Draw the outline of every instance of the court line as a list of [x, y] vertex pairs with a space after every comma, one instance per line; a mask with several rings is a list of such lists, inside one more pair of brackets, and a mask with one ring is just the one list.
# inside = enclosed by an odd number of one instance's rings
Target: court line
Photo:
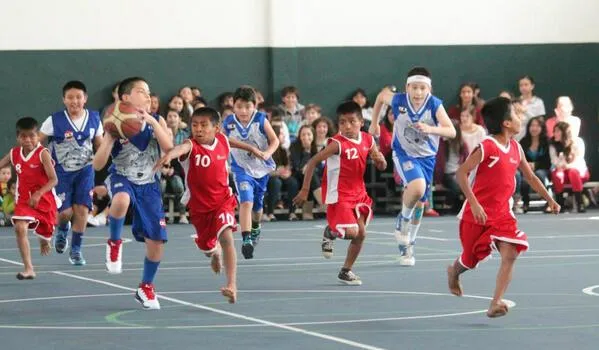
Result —
[[[236, 313], [226, 311], [198, 304], [188, 302], [163, 295], [157, 294], [158, 298], [182, 305], [215, 313], [222, 315], [257, 323], [272, 327], [281, 329], [296, 333], [302, 334], [327, 340], [350, 346], [357, 348], [371, 350], [383, 350], [385, 349], [338, 337], [310, 331], [295, 327], [272, 322]], [[101, 280], [84, 277], [58, 271], [53, 271], [54, 274], [104, 285], [123, 290], [131, 291], [135, 292], [135, 289], [112, 283]]]
[[[427, 240], [442, 241], [457, 241], [457, 237], [456, 239], [443, 238], [427, 236], [418, 235], [417, 239]], [[367, 233], [371, 233], [384, 235], [389, 236], [394, 236], [394, 233], [379, 231], [375, 231], [367, 230]]]
[[595, 285], [593, 286], [592, 286], [582, 289], [582, 292], [585, 294], [593, 296], [599, 296], [599, 293], [593, 291], [598, 288], [599, 288], [599, 285]]

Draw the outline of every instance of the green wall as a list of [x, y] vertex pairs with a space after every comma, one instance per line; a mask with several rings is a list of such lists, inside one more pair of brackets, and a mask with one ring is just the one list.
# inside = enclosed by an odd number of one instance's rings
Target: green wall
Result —
[[454, 102], [460, 82], [475, 80], [481, 85], [483, 97], [488, 98], [507, 88], [517, 92], [516, 81], [519, 76], [530, 73], [537, 81], [536, 93], [544, 100], [549, 113], [553, 108], [555, 98], [560, 95], [571, 95], [576, 106], [576, 114], [582, 117], [584, 125], [582, 135], [587, 143], [587, 160], [593, 164], [593, 178], [599, 178], [596, 136], [599, 132], [598, 107], [599, 86], [595, 81], [599, 74], [599, 44], [548, 44], [542, 45], [366, 47], [300, 48], [259, 48], [148, 50], [48, 51], [0, 51], [0, 98], [4, 128], [0, 129], [0, 151], [6, 152], [14, 141], [14, 121], [21, 115], [30, 115], [42, 120], [52, 111], [61, 108], [60, 89], [63, 83], [72, 79], [82, 80], [89, 86], [89, 106], [99, 108], [110, 101], [110, 89], [118, 80], [131, 75], [141, 75], [149, 79], [152, 89], [165, 100], [182, 85], [199, 85], [209, 99], [215, 99], [218, 93], [249, 83], [264, 91], [268, 100], [280, 101], [279, 90], [286, 85], [296, 85], [300, 90], [302, 103], [315, 102], [323, 106], [326, 113], [331, 115], [335, 105], [357, 87], [365, 88], [373, 98], [382, 85], [394, 84], [402, 88], [407, 70], [414, 65], [423, 65], [432, 70], [434, 93], [445, 100], [446, 104]]

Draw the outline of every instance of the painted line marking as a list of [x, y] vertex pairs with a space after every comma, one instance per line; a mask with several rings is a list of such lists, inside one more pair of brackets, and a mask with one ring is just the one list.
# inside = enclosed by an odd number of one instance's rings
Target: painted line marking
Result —
[[[454, 241], [458, 239], [455, 239], [441, 238], [437, 237], [423, 236], [420, 235], [416, 238], [419, 239], [427, 240], [442, 241]], [[367, 233], [371, 233], [384, 235], [389, 236], [394, 236], [394, 233], [387, 232], [381, 231], [375, 231], [367, 230]]]

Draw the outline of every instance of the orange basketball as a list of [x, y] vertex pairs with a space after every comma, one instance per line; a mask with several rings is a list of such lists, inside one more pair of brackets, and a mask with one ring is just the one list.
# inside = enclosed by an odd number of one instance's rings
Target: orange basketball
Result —
[[104, 116], [103, 126], [105, 131], [109, 133], [116, 138], [130, 138], [138, 134], [143, 130], [145, 123], [139, 115], [138, 109], [128, 102], [119, 101], [107, 107]]

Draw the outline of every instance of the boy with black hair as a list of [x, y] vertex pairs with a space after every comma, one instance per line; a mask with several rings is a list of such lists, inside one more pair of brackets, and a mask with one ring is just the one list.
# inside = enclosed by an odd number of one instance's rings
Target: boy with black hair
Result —
[[518, 229], [516, 217], [512, 211], [512, 197], [515, 187], [515, 173], [519, 168], [530, 186], [544, 198], [555, 214], [559, 213], [560, 208], [531, 169], [518, 142], [512, 138], [520, 131], [521, 121], [512, 104], [507, 98], [500, 97], [488, 101], [481, 111], [490, 136], [483, 140], [460, 167], [455, 176], [466, 198], [464, 205], [458, 216], [460, 220], [459, 234], [463, 250], [461, 255], [447, 270], [449, 288], [452, 294], [460, 297], [463, 293], [459, 278], [460, 274], [477, 267], [479, 263], [489, 257], [493, 249], [499, 251], [501, 258], [501, 264], [497, 276], [495, 292], [487, 313], [490, 318], [504, 316], [508, 311], [508, 306], [501, 300], [510, 282], [515, 261], [521, 252], [526, 251], [529, 247], [526, 234]]

